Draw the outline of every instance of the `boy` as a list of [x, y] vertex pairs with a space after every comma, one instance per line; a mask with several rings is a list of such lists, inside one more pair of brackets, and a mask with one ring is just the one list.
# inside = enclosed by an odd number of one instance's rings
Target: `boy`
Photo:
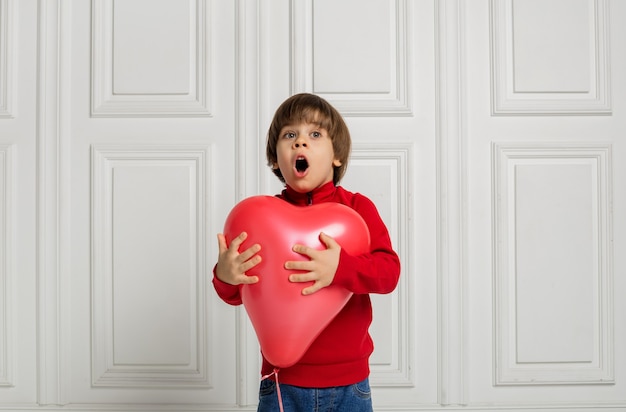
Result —
[[[347, 304], [312, 344], [300, 361], [291, 367], [280, 370], [280, 397], [285, 411], [314, 411], [355, 412], [372, 410], [369, 382], [369, 357], [373, 350], [373, 343], [368, 331], [373, 316], [369, 293], [390, 293], [396, 288], [400, 272], [399, 258], [392, 248], [388, 232], [373, 202], [361, 194], [349, 192], [338, 185], [345, 172], [351, 147], [350, 133], [342, 117], [326, 100], [311, 94], [298, 94], [289, 98], [278, 108], [268, 131], [266, 153], [269, 166], [286, 187], [278, 197], [293, 204], [304, 206], [325, 202], [336, 202], [344, 204], [357, 211], [365, 221], [370, 232], [371, 242], [370, 252], [356, 256], [348, 255], [332, 237], [321, 232], [320, 239], [327, 248], [321, 251], [302, 245], [294, 245], [292, 250], [307, 257], [306, 261], [287, 261], [284, 268], [295, 271], [288, 279], [292, 282], [314, 282], [302, 290], [303, 295], [310, 295], [331, 284], [342, 286], [354, 293]], [[242, 233], [227, 246], [224, 235], [218, 233], [219, 257], [214, 272], [213, 284], [219, 296], [227, 303], [237, 305], [242, 303], [238, 285], [255, 283], [260, 280], [255, 276], [247, 276], [246, 272], [262, 260], [258, 243], [239, 251], [247, 233]], [[275, 377], [261, 381], [259, 411], [276, 411], [279, 407]], [[275, 367], [263, 358], [262, 375], [271, 375]]]

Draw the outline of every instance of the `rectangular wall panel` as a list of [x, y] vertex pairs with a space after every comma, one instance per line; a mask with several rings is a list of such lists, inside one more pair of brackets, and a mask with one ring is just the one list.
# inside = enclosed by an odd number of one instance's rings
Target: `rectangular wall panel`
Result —
[[206, 201], [204, 191], [207, 186], [206, 169], [208, 151], [207, 147], [186, 147], [178, 146], [114, 147], [95, 146], [92, 153], [93, 181], [93, 267], [92, 274], [93, 286], [92, 317], [93, 339], [93, 384], [97, 386], [208, 386], [206, 311], [205, 228]]
[[[589, 0], [515, 0], [512, 4], [513, 55], [514, 93], [589, 93], [594, 87], [590, 71], [589, 57], [593, 56], [591, 40], [593, 16]], [[567, 9], [567, 16], [562, 12]]]
[[313, 92], [318, 93], [390, 93], [394, 65], [390, 57], [393, 53], [391, 36], [393, 35], [390, 14], [392, 10], [389, 0], [377, 0], [369, 1], [366, 7], [361, 7], [362, 14], [358, 18], [353, 18], [355, 8], [359, 7], [360, 1], [350, 1], [314, 0], [313, 5]]
[[598, 244], [596, 220], [597, 214], [597, 193], [592, 166], [586, 162], [551, 162], [534, 161], [526, 164], [521, 162], [514, 167], [513, 190], [513, 205], [514, 215], [508, 220], [515, 228], [515, 235], [508, 238], [515, 244], [515, 290], [517, 337], [515, 344], [517, 348], [517, 362], [521, 364], [558, 362], [589, 363], [593, 361], [595, 331], [594, 327], [597, 303], [598, 283], [598, 250], [593, 246]]
[[194, 38], [190, 35], [196, 27], [191, 26], [191, 2], [176, 0], [113, 0], [113, 62], [113, 94], [172, 95], [182, 95], [190, 93], [190, 54], [193, 50], [193, 45], [189, 42]]
[[[346, 116], [373, 115], [411, 115], [408, 99], [407, 65], [409, 60], [409, 33], [406, 21], [409, 7], [406, 0], [376, 0], [365, 7], [358, 1], [335, 2], [327, 0], [310, 0], [298, 1], [292, 0], [291, 47], [291, 93], [307, 91], [321, 95], [326, 98]], [[354, 18], [354, 9], [359, 9], [359, 18]]]
[[413, 347], [408, 338], [414, 334], [411, 330], [414, 326], [408, 318], [408, 287], [407, 268], [411, 266], [409, 250], [413, 247], [409, 244], [408, 223], [409, 200], [407, 189], [408, 163], [411, 147], [407, 145], [365, 145], [361, 144], [354, 147], [346, 175], [341, 184], [352, 191], [364, 194], [374, 202], [383, 220], [388, 227], [393, 245], [400, 257], [403, 270], [397, 289], [389, 295], [372, 295], [374, 318], [370, 331], [376, 347], [370, 361], [372, 371], [371, 380], [373, 386], [400, 387], [414, 385], [408, 353], [409, 348]]
[[497, 348], [495, 378], [496, 384], [520, 384], [609, 383], [613, 381], [611, 284], [612, 276], [610, 146], [565, 146], [532, 145], [521, 146], [493, 144], [494, 176], [494, 234], [496, 321], [494, 333]]
[[191, 282], [195, 280], [195, 226], [195, 190], [189, 166], [172, 161], [160, 162], [151, 159], [146, 161], [135, 161], [126, 165], [114, 165], [112, 172], [112, 267], [113, 331], [114, 363], [126, 365], [156, 364], [169, 365], [186, 365], [193, 361], [191, 350], [193, 336], [190, 316], [196, 311], [188, 304], [195, 301], [193, 294], [195, 287]]
[[0, 144], [0, 387], [13, 387], [13, 362], [14, 358], [12, 340], [15, 339], [12, 318], [14, 300], [12, 298], [14, 292], [12, 283], [13, 267], [13, 253], [12, 248], [13, 242], [13, 206], [14, 198], [13, 193], [12, 146]]
[[492, 110], [494, 115], [539, 114], [607, 114], [611, 113], [609, 53], [609, 39], [610, 23], [607, 0], [553, 0], [549, 1], [533, 0], [491, 0], [492, 30], [491, 52], [492, 64]]
[[210, 70], [212, 51], [211, 44], [210, 3], [205, 0], [92, 0], [92, 109], [92, 116], [120, 117], [181, 116], [211, 116], [210, 94], [212, 88]]

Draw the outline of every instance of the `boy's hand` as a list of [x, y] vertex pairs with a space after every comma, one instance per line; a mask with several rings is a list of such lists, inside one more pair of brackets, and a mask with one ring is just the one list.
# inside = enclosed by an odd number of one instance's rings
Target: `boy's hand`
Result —
[[327, 249], [321, 251], [304, 245], [297, 244], [293, 246], [293, 251], [302, 255], [306, 256], [311, 260], [303, 261], [289, 261], [285, 262], [285, 268], [291, 270], [296, 270], [307, 271], [307, 273], [297, 274], [293, 274], [288, 277], [291, 282], [314, 282], [314, 284], [302, 290], [302, 295], [310, 295], [331, 284], [334, 278], [339, 262], [341, 247], [333, 238], [321, 232], [320, 240], [326, 245]]
[[261, 257], [257, 254], [261, 248], [259, 244], [255, 244], [239, 254], [239, 247], [247, 237], [247, 233], [243, 232], [231, 241], [230, 247], [227, 247], [225, 236], [221, 233], [217, 235], [218, 239], [219, 249], [218, 261], [216, 267], [216, 276], [223, 282], [233, 285], [257, 283], [259, 280], [257, 276], [247, 276], [246, 272], [257, 265], [261, 262]]

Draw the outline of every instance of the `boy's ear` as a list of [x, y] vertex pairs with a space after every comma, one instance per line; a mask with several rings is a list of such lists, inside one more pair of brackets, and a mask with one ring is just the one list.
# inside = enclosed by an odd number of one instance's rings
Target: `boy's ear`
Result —
[[275, 170], [279, 169], [278, 163], [276, 162], [275, 161], [272, 165], [272, 169]]
[[336, 159], [334, 159], [333, 164], [335, 167], [339, 167], [343, 164], [342, 163], [340, 160]]

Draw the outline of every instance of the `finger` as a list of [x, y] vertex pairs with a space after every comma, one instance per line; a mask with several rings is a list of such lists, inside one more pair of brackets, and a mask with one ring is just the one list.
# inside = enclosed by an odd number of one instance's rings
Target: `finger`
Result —
[[259, 280], [258, 276], [252, 276], [242, 275], [237, 278], [240, 284], [253, 284], [258, 282]]
[[334, 238], [322, 232], [320, 234], [320, 240], [326, 245], [327, 249], [331, 249], [333, 248], [340, 247], [339, 245]]
[[324, 287], [321, 283], [322, 282], [315, 282], [314, 284], [310, 286], [303, 289], [302, 291], [302, 295], [310, 295], [318, 291]]
[[310, 258], [314, 255], [316, 251], [315, 249], [305, 245], [299, 244], [295, 244], [292, 248], [293, 251], [299, 254], [304, 255]]
[[255, 244], [241, 253], [239, 256], [240, 261], [244, 262], [250, 259], [251, 258], [261, 250], [261, 246], [259, 244]]
[[295, 283], [309, 282], [313, 281], [313, 282], [317, 281], [317, 276], [312, 272], [307, 272], [309, 273], [297, 274], [291, 274], [289, 277], [289, 281]]
[[285, 262], [285, 269], [292, 270], [299, 270], [310, 271], [313, 269], [313, 265], [312, 261], [308, 260], [304, 261], [289, 261]]
[[261, 255], [257, 255], [252, 258], [247, 260], [242, 263], [240, 268], [242, 272], [246, 272], [248, 271], [259, 264], [262, 260]]
[[217, 234], [217, 235], [219, 251], [220, 254], [224, 252], [228, 249], [226, 241], [224, 234], [221, 233]]
[[230, 245], [230, 249], [238, 250], [240, 245], [244, 242], [247, 237], [247, 232], [243, 232], [240, 234], [231, 241]]

